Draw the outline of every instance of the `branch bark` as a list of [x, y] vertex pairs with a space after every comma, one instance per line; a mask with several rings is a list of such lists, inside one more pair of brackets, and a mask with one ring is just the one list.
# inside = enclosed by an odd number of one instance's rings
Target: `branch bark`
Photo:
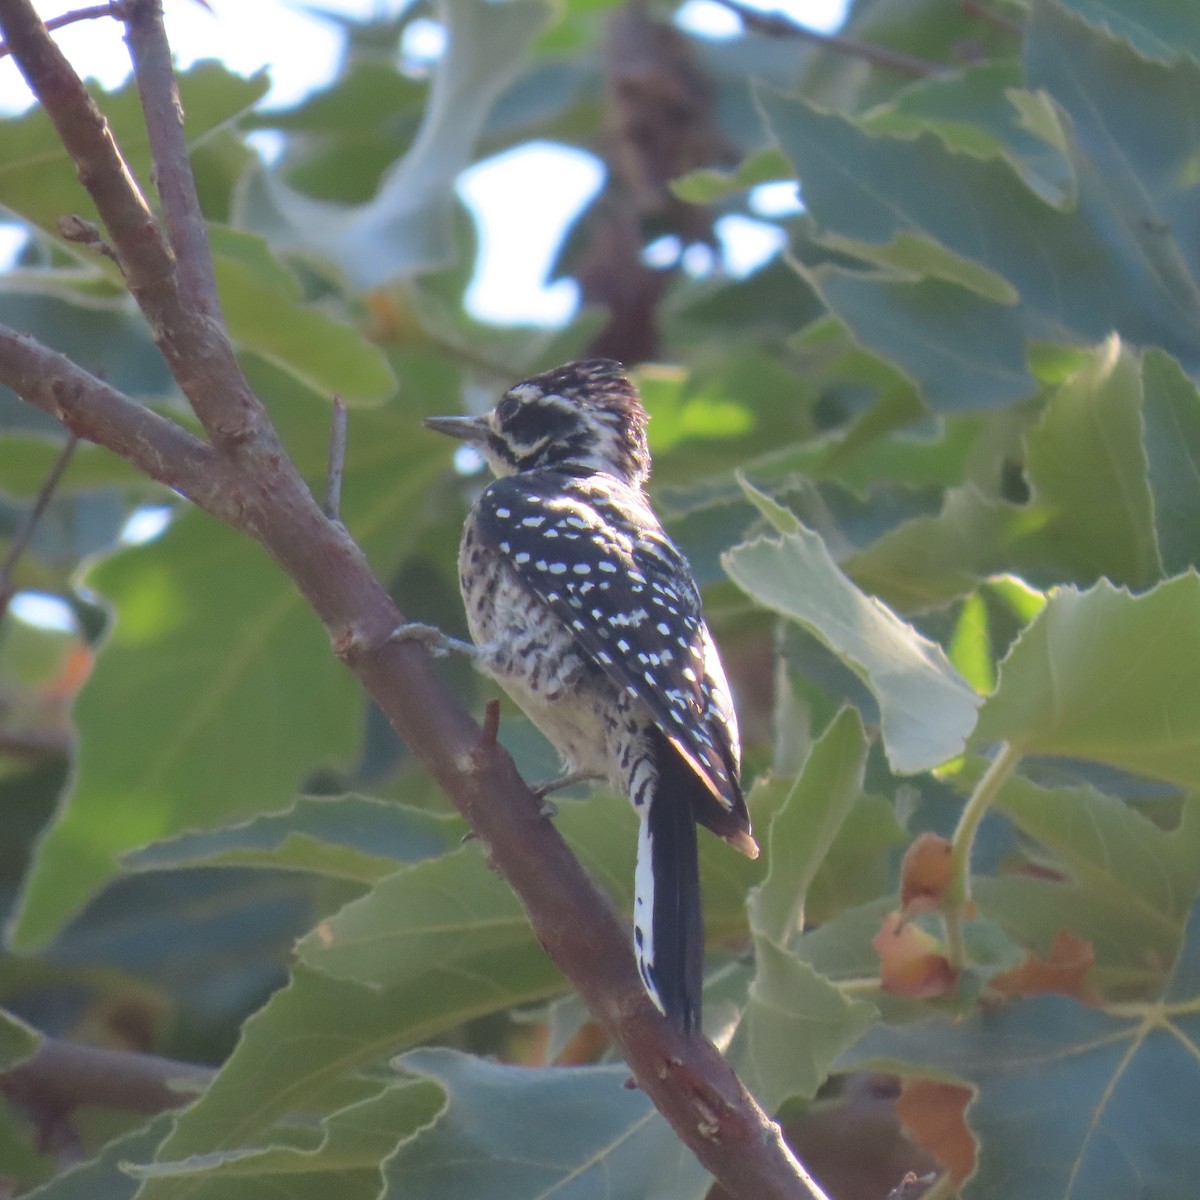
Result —
[[187, 1104], [210, 1084], [216, 1073], [212, 1069], [156, 1056], [84, 1045], [47, 1037], [29, 1059], [0, 1074], [0, 1093], [35, 1114], [62, 1116], [85, 1104], [144, 1113], [155, 1113]]
[[212, 446], [145, 409], [23, 335], [0, 330], [0, 380], [80, 436], [106, 446], [217, 517], [259, 541], [293, 580], [328, 630], [335, 652], [356, 675], [488, 848], [490, 861], [519, 895], [537, 937], [623, 1052], [638, 1083], [688, 1146], [733, 1196], [765, 1200], [823, 1196], [783, 1141], [779, 1128], [763, 1113], [710, 1042], [682, 1039], [654, 1009], [639, 982], [626, 928], [539, 808], [505, 751], [482, 732], [435, 675], [423, 649], [389, 637], [402, 618], [347, 531], [323, 512], [285, 455], [261, 405], [244, 382], [210, 290], [211, 268], [194, 191], [180, 176], [188, 172], [181, 124], [151, 116], [151, 110], [178, 104], [156, 0], [137, 0], [126, 11], [169, 237], [164, 236], [133, 180], [99, 112], [26, 0], [0, 0], [0, 27], [15, 59], [52, 119], [108, 229], [118, 260], [180, 386], [212, 440]]

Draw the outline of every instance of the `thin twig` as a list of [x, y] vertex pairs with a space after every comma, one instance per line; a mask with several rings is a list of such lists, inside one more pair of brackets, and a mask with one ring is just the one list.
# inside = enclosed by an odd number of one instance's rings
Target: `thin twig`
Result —
[[341, 395], [335, 393], [332, 404], [329, 455], [324, 506], [325, 514], [332, 520], [340, 521], [342, 490], [347, 446], [348, 424], [348, 410]]
[[181, 301], [195, 315], [221, 320], [221, 310], [206, 229], [190, 164], [182, 107], [163, 21], [162, 0], [125, 0], [127, 38], [155, 165], [154, 180], [160, 197], [168, 239], [175, 256]]
[[996, 12], [986, 5], [978, 0], [958, 0], [959, 7], [965, 14], [990, 25], [1006, 33], [1019, 36], [1023, 32], [1019, 23]]
[[915, 78], [927, 77], [945, 69], [939, 64], [871, 43], [867, 43], [848, 36], [820, 32], [795, 22], [780, 13], [764, 13], [736, 0], [716, 0], [721, 5], [737, 15], [747, 27], [771, 37], [784, 37], [805, 40], [832, 52], [861, 59], [879, 67], [887, 69]]
[[[54, 31], [79, 21], [108, 17], [123, 19], [124, 6], [121, 0], [113, 0], [115, 2], [72, 11], [44, 21], [47, 31]], [[7, 44], [0, 44], [0, 59], [10, 54]]]
[[21, 528], [13, 539], [8, 552], [0, 566], [0, 621], [5, 617], [15, 591], [12, 574], [16, 564], [30, 543], [35, 530], [75, 451], [79, 439], [75, 434], [69, 432], [63, 446], [45, 479]]

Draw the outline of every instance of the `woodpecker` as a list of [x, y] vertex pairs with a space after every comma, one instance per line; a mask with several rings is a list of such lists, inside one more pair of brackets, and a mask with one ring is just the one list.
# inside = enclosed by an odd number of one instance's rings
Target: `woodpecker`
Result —
[[[426, 426], [475, 446], [496, 476], [468, 513], [459, 550], [460, 583], [477, 665], [496, 680], [556, 748], [568, 779], [597, 777], [628, 798], [640, 818], [633, 919], [635, 952], [641, 979], [652, 1001], [679, 1031], [690, 1037], [700, 1026], [704, 939], [696, 830], [697, 821], [752, 858], [758, 854], [739, 781], [740, 744], [731, 695], [690, 568], [651, 510], [645, 491], [651, 465], [645, 430], [647, 417], [636, 389], [614, 360], [599, 359], [569, 363], [514, 385], [481, 417], [429, 417]], [[430, 626], [401, 629], [404, 636], [435, 633]]]

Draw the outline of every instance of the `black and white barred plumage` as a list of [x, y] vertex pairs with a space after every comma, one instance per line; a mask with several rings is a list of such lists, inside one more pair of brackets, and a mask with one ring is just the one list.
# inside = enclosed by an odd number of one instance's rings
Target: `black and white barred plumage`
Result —
[[557, 749], [568, 772], [598, 776], [628, 797], [641, 818], [635, 891], [634, 933], [639, 969], [650, 997], [687, 1034], [700, 1026], [703, 943], [695, 822], [699, 821], [751, 857], [758, 853], [738, 780], [740, 743], [729, 691], [689, 567], [650, 509], [644, 490], [650, 467], [643, 408], [635, 390], [615, 361], [595, 360], [568, 364], [511, 387], [493, 410], [477, 418], [432, 418], [426, 424], [478, 446], [497, 476], [467, 516], [460, 552], [460, 581], [477, 657]]

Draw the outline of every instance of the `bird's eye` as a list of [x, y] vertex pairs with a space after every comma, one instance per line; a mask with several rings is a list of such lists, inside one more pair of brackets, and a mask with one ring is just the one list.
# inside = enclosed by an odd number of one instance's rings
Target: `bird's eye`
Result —
[[520, 406], [519, 402], [514, 396], [506, 395], [499, 403], [496, 408], [496, 416], [499, 421], [503, 423], [511, 419], [516, 413]]

